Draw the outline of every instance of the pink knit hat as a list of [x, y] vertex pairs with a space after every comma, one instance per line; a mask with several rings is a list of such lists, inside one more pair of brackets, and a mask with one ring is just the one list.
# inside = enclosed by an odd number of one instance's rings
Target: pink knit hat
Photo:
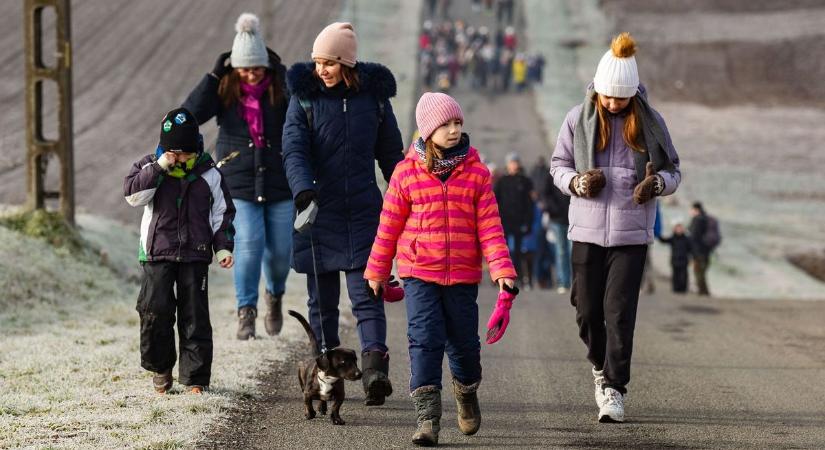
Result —
[[311, 55], [312, 59], [319, 58], [339, 62], [345, 66], [352, 67], [356, 66], [357, 41], [357, 37], [354, 31], [352, 24], [344, 22], [337, 22], [329, 25], [322, 30], [315, 39]]
[[415, 113], [418, 130], [422, 139], [426, 141], [436, 129], [447, 123], [450, 120], [457, 119], [464, 123], [464, 117], [460, 106], [455, 99], [448, 95], [443, 93], [436, 93], [426, 92], [421, 97], [417, 104]]

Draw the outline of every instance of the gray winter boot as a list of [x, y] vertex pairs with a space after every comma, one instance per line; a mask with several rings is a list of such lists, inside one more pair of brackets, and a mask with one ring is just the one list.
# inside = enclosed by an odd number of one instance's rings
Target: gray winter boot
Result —
[[257, 312], [256, 308], [249, 306], [239, 308], [238, 312], [239, 322], [237, 334], [237, 339], [242, 340], [255, 339], [255, 320], [257, 316]]
[[440, 430], [440, 419], [442, 414], [441, 393], [439, 389], [435, 386], [424, 386], [415, 390], [411, 395], [417, 414], [417, 429], [412, 438], [412, 442], [419, 446], [436, 446], [438, 443], [438, 434]]
[[477, 393], [480, 382], [477, 382], [470, 385], [464, 385], [453, 378], [453, 388], [455, 396], [458, 414], [457, 415], [458, 425], [461, 432], [466, 435], [472, 435], [476, 433], [480, 427], [481, 421], [481, 416]]
[[266, 331], [268, 335], [273, 336], [278, 335], [282, 328], [283, 323], [282, 306], [282, 295], [276, 296], [267, 290], [265, 294], [265, 300], [267, 307], [267, 312], [264, 321]]
[[366, 394], [365, 405], [370, 406], [384, 405], [385, 397], [392, 395], [392, 386], [388, 377], [389, 363], [389, 355], [383, 352], [377, 351], [368, 351], [362, 353], [362, 380], [365, 393]]

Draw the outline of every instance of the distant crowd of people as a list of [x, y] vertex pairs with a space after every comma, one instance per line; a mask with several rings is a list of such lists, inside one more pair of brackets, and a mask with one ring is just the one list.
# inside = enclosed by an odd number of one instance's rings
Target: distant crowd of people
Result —
[[446, 20], [438, 22], [427, 20], [423, 25], [419, 40], [419, 65], [422, 83], [425, 89], [448, 92], [459, 83], [465, 83], [474, 89], [483, 89], [495, 93], [501, 93], [514, 89], [518, 92], [525, 90], [529, 85], [542, 82], [545, 59], [540, 53], [529, 55], [520, 50], [519, 41], [516, 28], [512, 25], [500, 26], [494, 31], [485, 26], [474, 27], [461, 20]]

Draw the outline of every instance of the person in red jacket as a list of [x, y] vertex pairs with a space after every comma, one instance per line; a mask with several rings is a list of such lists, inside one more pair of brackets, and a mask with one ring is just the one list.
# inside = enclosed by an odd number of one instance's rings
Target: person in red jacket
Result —
[[[407, 156], [394, 170], [385, 196], [378, 230], [364, 276], [377, 297], [387, 287], [393, 261], [397, 257], [398, 275], [404, 280], [411, 365], [410, 391], [418, 416], [418, 427], [412, 441], [419, 445], [437, 445], [441, 413], [442, 362], [445, 349], [449, 359], [458, 411], [459, 427], [464, 434], [473, 435], [480, 427], [480, 413], [476, 392], [481, 380], [480, 343], [478, 332], [478, 285], [482, 278], [482, 255], [487, 261], [492, 278], [504, 292], [506, 286], [513, 287], [516, 275], [503, 234], [497, 203], [492, 191], [490, 173], [469, 141], [469, 136], [462, 132], [463, 116], [460, 106], [452, 97], [442, 93], [425, 93], [417, 104], [416, 119], [420, 136]], [[508, 315], [511, 297], [494, 312], [494, 316]], [[505, 323], [499, 331], [499, 338], [505, 327]]]

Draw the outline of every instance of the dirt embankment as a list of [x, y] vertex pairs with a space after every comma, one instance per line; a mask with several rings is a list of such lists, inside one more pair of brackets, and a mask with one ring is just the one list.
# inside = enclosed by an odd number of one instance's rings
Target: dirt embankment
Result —
[[825, 2], [814, 0], [767, 1], [735, 0], [702, 0], [687, 2], [675, 2], [664, 0], [605, 0], [602, 5], [607, 15], [614, 17], [620, 28], [632, 30], [646, 56], [638, 61], [640, 70], [645, 76], [645, 82], [659, 99], [696, 102], [714, 106], [724, 106], [736, 104], [763, 105], [795, 105], [825, 107], [825, 84], [821, 82], [825, 72]]

